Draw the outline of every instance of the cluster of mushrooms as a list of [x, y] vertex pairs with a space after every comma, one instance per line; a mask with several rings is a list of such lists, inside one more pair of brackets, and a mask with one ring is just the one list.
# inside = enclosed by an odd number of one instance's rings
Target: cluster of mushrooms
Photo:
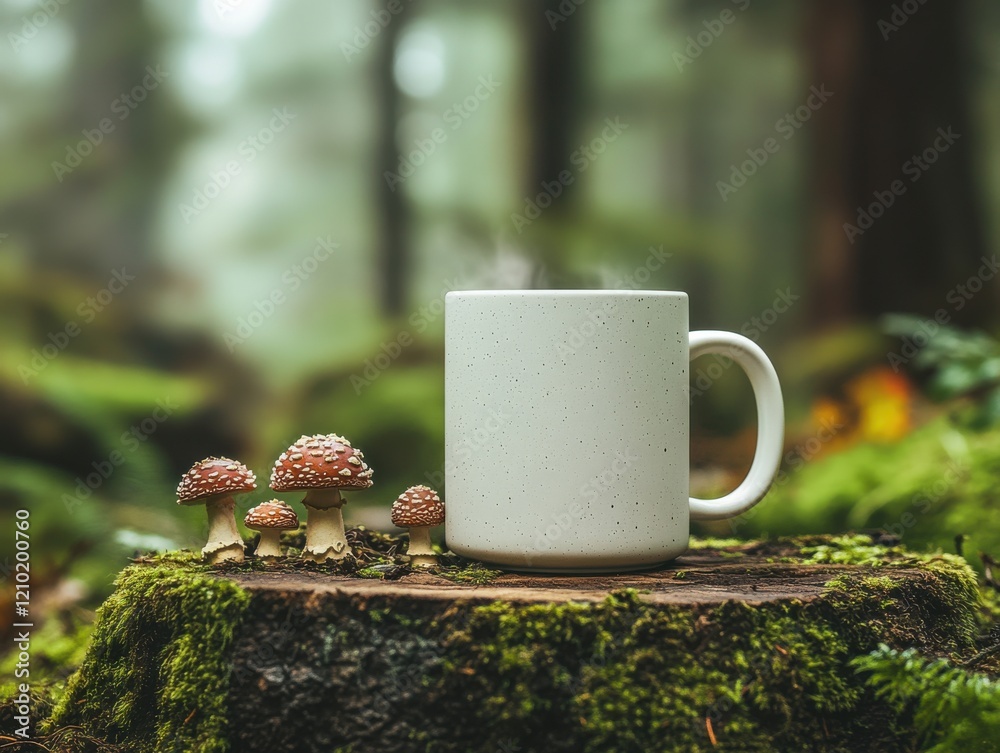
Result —
[[[363, 453], [341, 435], [304, 435], [279, 456], [272, 470], [269, 487], [276, 492], [305, 491], [303, 503], [307, 511], [306, 543], [301, 557], [316, 563], [340, 560], [352, 554], [345, 533], [341, 509], [345, 502], [342, 490], [371, 488], [373, 471], [365, 462]], [[234, 495], [257, 489], [255, 474], [240, 462], [227, 458], [210, 457], [195, 464], [182, 478], [177, 490], [178, 505], [206, 504], [209, 522], [208, 542], [201, 552], [211, 565], [227, 561], [242, 562], [245, 555], [243, 541], [236, 527]], [[426, 486], [418, 485], [405, 490], [392, 505], [391, 518], [394, 525], [409, 529], [408, 553], [412, 567], [427, 567], [436, 564], [436, 556], [430, 542], [430, 528], [444, 523], [444, 505], [438, 493]], [[280, 531], [298, 529], [299, 521], [295, 511], [283, 501], [272, 499], [251, 509], [243, 520], [246, 527], [261, 534], [255, 556], [272, 561], [281, 557]]]

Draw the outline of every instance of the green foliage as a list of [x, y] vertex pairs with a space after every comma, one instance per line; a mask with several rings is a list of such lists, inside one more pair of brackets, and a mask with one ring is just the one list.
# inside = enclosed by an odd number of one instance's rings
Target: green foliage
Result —
[[911, 714], [923, 749], [931, 753], [948, 753], [973, 750], [985, 753], [1000, 751], [1000, 682], [956, 667], [943, 659], [930, 660], [922, 658], [914, 648], [899, 651], [882, 644], [872, 654], [854, 659], [853, 664], [859, 672], [868, 674], [867, 683], [874, 688], [877, 697], [886, 701], [900, 714]]
[[[74, 618], [66, 620], [52, 618], [47, 620], [33, 632], [31, 651], [31, 685], [35, 692], [47, 688], [47, 700], [51, 702], [60, 691], [59, 685], [72, 670], [79, 666], [84, 659], [93, 627], [90, 623]], [[7, 654], [0, 662], [0, 699], [9, 699], [17, 694], [17, 685], [22, 681], [14, 677], [18, 656], [16, 651]]]
[[[926, 342], [912, 358], [912, 364], [916, 369], [930, 373], [929, 390], [931, 395], [941, 401], [966, 396], [974, 396], [976, 405], [968, 417], [971, 426], [981, 428], [1000, 423], [1000, 342], [983, 332], [968, 332], [910, 315], [895, 314], [883, 318], [885, 332], [915, 344]], [[927, 331], [930, 326], [937, 327], [931, 335]]]
[[1000, 527], [995, 525], [994, 509], [1000, 501], [1000, 488], [995, 481], [1000, 475], [1000, 429], [977, 431], [956, 427], [944, 418], [926, 424], [895, 444], [862, 443], [836, 454], [816, 459], [784, 477], [758, 506], [731, 524], [742, 535], [792, 535], [864, 528], [880, 528], [899, 538], [910, 550], [927, 546], [953, 551], [955, 535], [968, 533], [967, 551], [1000, 552]]
[[471, 585], [487, 585], [503, 573], [479, 563], [471, 563], [460, 566], [443, 566], [438, 568], [437, 574], [455, 583]]
[[99, 610], [92, 646], [80, 670], [70, 679], [65, 696], [56, 708], [48, 729], [83, 723], [89, 731], [113, 743], [126, 743], [136, 753], [182, 752], [225, 753], [226, 698], [231, 667], [228, 652], [250, 596], [232, 582], [178, 566], [161, 565], [155, 567], [131, 566], [117, 580], [117, 589]]

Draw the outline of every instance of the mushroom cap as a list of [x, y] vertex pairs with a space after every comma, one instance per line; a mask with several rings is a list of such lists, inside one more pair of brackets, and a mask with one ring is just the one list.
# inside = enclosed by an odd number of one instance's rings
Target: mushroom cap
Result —
[[256, 475], [240, 462], [224, 457], [209, 457], [194, 464], [182, 477], [177, 489], [178, 504], [187, 505], [197, 504], [210, 497], [250, 491], [256, 489]]
[[445, 521], [445, 507], [438, 493], [429, 487], [422, 485], [417, 485], [409, 488], [400, 495], [393, 504], [391, 510], [391, 522], [398, 527], [438, 526]]
[[294, 509], [281, 500], [274, 499], [262, 503], [249, 510], [244, 519], [245, 526], [250, 529], [259, 531], [263, 529], [296, 529], [299, 524], [298, 517]]
[[276, 491], [284, 491], [332, 488], [367, 488], [372, 486], [372, 470], [364, 461], [364, 455], [359, 449], [353, 448], [346, 438], [334, 434], [318, 435], [304, 435], [279, 456], [274, 465], [270, 480], [270, 488]]

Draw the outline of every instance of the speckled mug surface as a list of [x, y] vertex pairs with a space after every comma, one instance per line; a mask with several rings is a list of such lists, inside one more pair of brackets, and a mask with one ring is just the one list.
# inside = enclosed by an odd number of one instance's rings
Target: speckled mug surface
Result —
[[[755, 342], [730, 332], [688, 332], [688, 295], [678, 291], [455, 291], [446, 296], [446, 459], [445, 463], [446, 533], [448, 547], [461, 555], [511, 569], [550, 572], [608, 572], [649, 568], [678, 556], [687, 549], [690, 518], [717, 519], [740, 514], [764, 496], [778, 469], [782, 449], [784, 416], [780, 387], [773, 366]], [[744, 368], [755, 390], [758, 418], [758, 448], [749, 475], [735, 491], [718, 500], [689, 499], [689, 362], [695, 356], [716, 352]]]

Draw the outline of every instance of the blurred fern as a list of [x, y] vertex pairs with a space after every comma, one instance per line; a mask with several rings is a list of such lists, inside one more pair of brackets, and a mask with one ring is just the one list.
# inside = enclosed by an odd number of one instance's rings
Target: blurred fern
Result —
[[921, 738], [922, 750], [932, 753], [949, 753], [974, 750], [983, 753], [1000, 750], [1000, 682], [953, 666], [946, 659], [930, 660], [923, 658], [912, 648], [901, 652], [882, 644], [871, 654], [855, 659], [853, 663], [858, 672], [871, 674], [866, 683], [875, 690], [876, 696], [887, 701], [897, 713], [912, 711], [914, 725]]
[[928, 392], [933, 399], [944, 400], [963, 397], [972, 398], [976, 407], [970, 418], [970, 424], [978, 428], [1000, 423], [1000, 341], [982, 332], [961, 330], [912, 315], [894, 314], [884, 317], [882, 324], [885, 332], [902, 340], [899, 353], [889, 353], [890, 363], [895, 371], [901, 366], [912, 366], [915, 370], [929, 373]]

